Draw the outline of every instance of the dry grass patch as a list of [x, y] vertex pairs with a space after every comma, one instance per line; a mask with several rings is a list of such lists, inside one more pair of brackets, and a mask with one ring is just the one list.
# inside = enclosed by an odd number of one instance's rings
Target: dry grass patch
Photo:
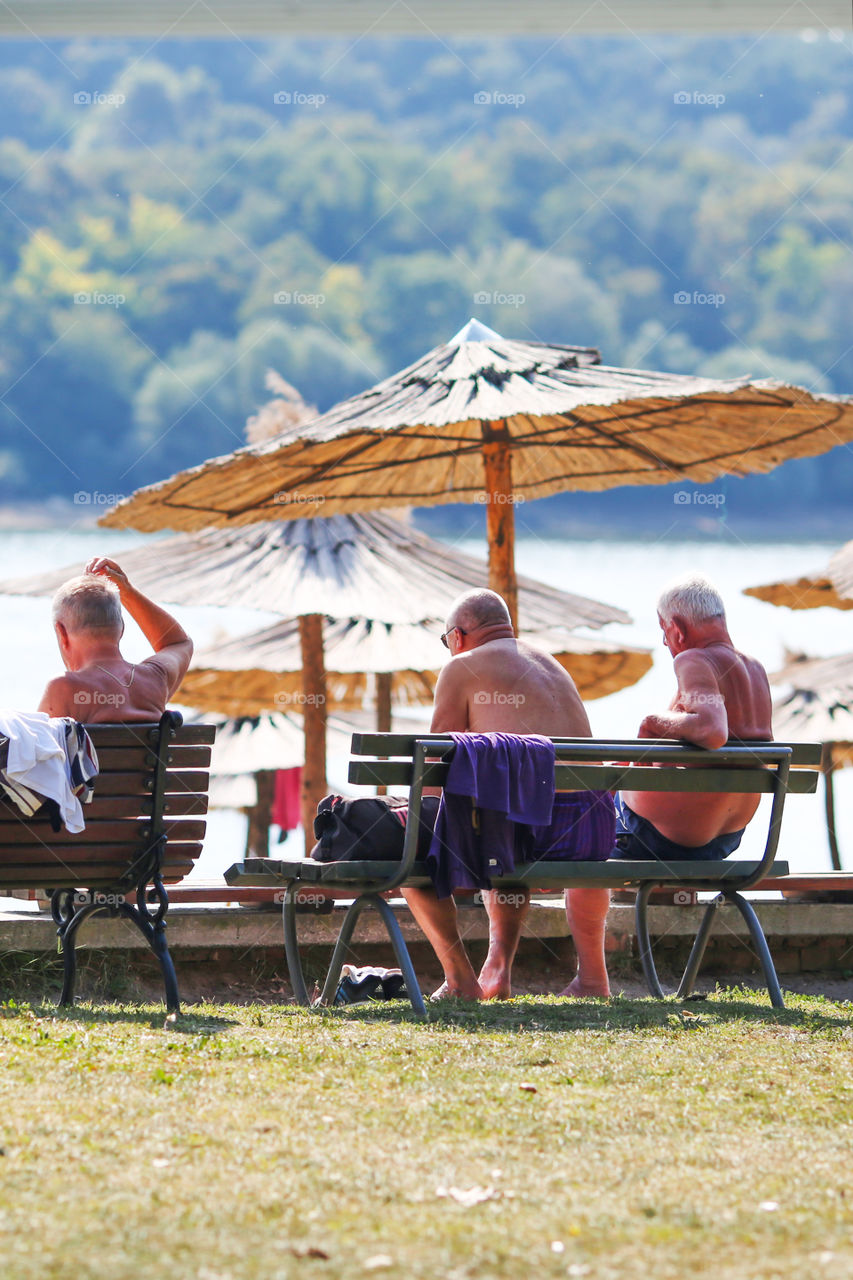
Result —
[[853, 1206], [847, 1193], [853, 1154], [853, 1005], [795, 996], [780, 1014], [756, 993], [737, 990], [680, 1006], [647, 1001], [575, 1002], [530, 997], [495, 1005], [448, 1007], [419, 1024], [403, 1004], [312, 1014], [276, 1006], [194, 1006], [176, 1026], [164, 1028], [157, 1007], [80, 1007], [67, 1013], [10, 1001], [0, 1019], [1, 1110], [0, 1254], [8, 1280], [59, 1278], [215, 1280], [384, 1274], [409, 1277], [683, 1277], [701, 1270], [718, 1277], [848, 1276], [853, 1265]]

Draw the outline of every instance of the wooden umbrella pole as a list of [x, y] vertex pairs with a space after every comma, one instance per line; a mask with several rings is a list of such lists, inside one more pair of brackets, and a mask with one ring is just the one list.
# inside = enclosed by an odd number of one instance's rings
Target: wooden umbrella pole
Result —
[[301, 615], [298, 620], [302, 666], [303, 723], [305, 742], [305, 758], [302, 781], [301, 808], [307, 854], [314, 845], [313, 822], [318, 802], [327, 794], [326, 763], [326, 676], [324, 663], [323, 614]]
[[486, 511], [489, 569], [489, 587], [503, 597], [508, 607], [513, 627], [518, 629], [518, 595], [514, 551], [514, 500], [512, 480], [512, 465], [509, 433], [505, 423], [483, 423], [484, 496]]
[[[391, 733], [392, 723], [392, 672], [381, 672], [376, 674], [376, 731], [382, 733]], [[387, 794], [387, 787], [379, 784], [376, 789], [377, 796]]]
[[257, 797], [255, 805], [246, 810], [248, 821], [246, 851], [246, 857], [269, 857], [269, 833], [275, 789], [275, 770], [261, 770], [255, 774]]

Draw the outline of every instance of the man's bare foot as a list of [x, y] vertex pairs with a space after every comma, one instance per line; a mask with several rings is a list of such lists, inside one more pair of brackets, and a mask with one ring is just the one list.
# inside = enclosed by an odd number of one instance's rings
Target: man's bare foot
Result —
[[609, 998], [611, 993], [609, 983], [599, 984], [582, 984], [577, 975], [572, 981], [559, 995], [563, 997], [586, 998]]
[[479, 1000], [484, 998], [483, 992], [479, 984], [475, 981], [472, 986], [466, 984], [462, 987], [451, 986], [446, 980], [429, 998], [429, 1003], [438, 1003], [452, 999]]
[[510, 974], [506, 967], [492, 962], [487, 958], [477, 978], [483, 994], [483, 998], [487, 1000], [500, 999], [509, 999], [511, 995], [511, 985]]

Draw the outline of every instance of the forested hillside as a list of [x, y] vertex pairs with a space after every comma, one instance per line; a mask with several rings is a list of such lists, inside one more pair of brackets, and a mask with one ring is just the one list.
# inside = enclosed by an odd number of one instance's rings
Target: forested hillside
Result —
[[[850, 37], [825, 32], [760, 39], [593, 39], [442, 44], [436, 40], [238, 43], [7, 42], [0, 47], [0, 495], [6, 502], [86, 489], [118, 494], [242, 443], [245, 420], [265, 400], [264, 371], [273, 366], [321, 409], [403, 365], [454, 333], [472, 313], [507, 335], [599, 346], [607, 363], [722, 375], [778, 376], [820, 390], [853, 392], [851, 213], [853, 108]], [[853, 489], [853, 452], [838, 449], [826, 459], [791, 465], [740, 490], [760, 505], [840, 507]]]

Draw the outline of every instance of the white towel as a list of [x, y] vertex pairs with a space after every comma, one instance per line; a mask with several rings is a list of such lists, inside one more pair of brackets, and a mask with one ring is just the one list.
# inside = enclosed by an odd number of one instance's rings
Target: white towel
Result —
[[72, 788], [66, 751], [66, 719], [48, 717], [45, 713], [0, 710], [0, 735], [9, 739], [8, 758], [5, 773], [11, 781], [57, 803], [62, 822], [69, 832], [75, 833], [84, 830], [85, 826], [81, 804]]

